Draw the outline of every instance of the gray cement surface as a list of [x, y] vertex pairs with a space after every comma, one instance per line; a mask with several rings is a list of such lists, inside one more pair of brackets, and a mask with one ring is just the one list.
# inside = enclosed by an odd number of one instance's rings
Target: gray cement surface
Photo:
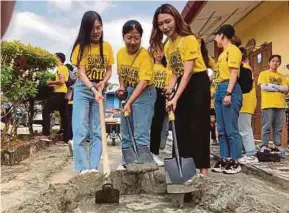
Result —
[[[14, 166], [2, 166], [1, 175], [1, 208], [2, 212], [25, 213], [49, 212], [53, 213], [64, 212], [84, 212], [82, 213], [105, 212], [181, 212], [233, 212], [239, 213], [248, 212], [289, 212], [289, 192], [281, 189], [274, 184], [263, 180], [254, 176], [242, 173], [231, 175], [218, 174], [210, 172], [208, 178], [200, 178], [199, 176], [193, 180], [192, 190], [193, 202], [184, 205], [183, 209], [178, 209], [172, 199], [171, 195], [164, 194], [166, 189], [164, 182], [163, 168], [153, 172], [138, 175], [128, 174], [124, 172], [113, 172], [112, 177], [115, 187], [120, 189], [121, 194], [120, 204], [108, 205], [94, 204], [94, 192], [101, 187], [103, 179], [100, 174], [90, 174], [79, 176], [73, 171], [72, 160], [69, 156], [68, 147], [66, 146], [53, 145], [44, 150], [40, 151], [30, 158], [25, 160], [18, 165]], [[117, 142], [117, 146], [113, 147], [109, 141], [109, 149], [110, 163], [113, 170], [116, 169], [121, 159], [119, 142]], [[160, 155], [168, 157], [170, 152], [169, 147]]]

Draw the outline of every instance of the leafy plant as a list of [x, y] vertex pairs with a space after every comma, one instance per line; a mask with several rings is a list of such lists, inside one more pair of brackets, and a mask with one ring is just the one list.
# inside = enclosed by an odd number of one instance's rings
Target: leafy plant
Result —
[[[39, 47], [28, 44], [21, 43], [20, 41], [1, 41], [1, 83], [2, 103], [4, 101], [12, 104], [9, 113], [13, 112], [21, 104], [25, 106], [29, 116], [29, 125], [30, 133], [32, 133], [32, 122], [34, 114], [34, 102], [38, 97], [42, 87], [44, 87], [47, 80], [51, 80], [54, 75], [49, 71], [57, 66], [57, 59], [55, 55]], [[6, 116], [2, 112], [1, 117]]]

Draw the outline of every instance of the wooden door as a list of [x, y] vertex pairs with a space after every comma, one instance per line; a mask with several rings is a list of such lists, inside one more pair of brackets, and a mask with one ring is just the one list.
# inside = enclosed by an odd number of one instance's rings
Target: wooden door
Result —
[[272, 43], [268, 43], [270, 44], [265, 44], [261, 46], [262, 47], [258, 49], [249, 54], [249, 62], [251, 67], [252, 67], [254, 78], [254, 82], [256, 90], [257, 100], [257, 106], [255, 112], [255, 113], [252, 118], [252, 125], [254, 133], [254, 138], [260, 140], [261, 138], [261, 126], [262, 128], [261, 122], [261, 113], [262, 115], [261, 106], [261, 92], [260, 88], [257, 84], [258, 79], [260, 72], [261, 72], [268, 69], [269, 68], [268, 64], [269, 58], [272, 54]]

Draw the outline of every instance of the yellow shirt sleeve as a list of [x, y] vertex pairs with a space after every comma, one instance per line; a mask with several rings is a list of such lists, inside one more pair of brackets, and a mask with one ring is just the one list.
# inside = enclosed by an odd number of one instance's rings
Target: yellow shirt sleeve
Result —
[[197, 40], [194, 36], [188, 36], [184, 38], [183, 45], [182, 45], [184, 49], [184, 56], [183, 60], [185, 61], [192, 60], [198, 58], [198, 51], [200, 47], [200, 46]]
[[231, 68], [235, 68], [239, 69], [240, 67], [241, 62], [242, 60], [242, 56], [240, 50], [237, 48], [230, 48], [228, 51], [228, 67]]
[[108, 49], [108, 55], [107, 66], [112, 66], [113, 63], [114, 65], [114, 59], [113, 52], [112, 48], [110, 44], [107, 45]]
[[266, 81], [266, 75], [265, 77], [264, 73], [261, 72], [258, 78], [258, 83], [257, 84], [259, 85], [268, 83]]
[[81, 45], [77, 45], [74, 50], [72, 54], [72, 58], [71, 59], [72, 64], [76, 66], [86, 66], [88, 64], [87, 61], [87, 54], [85, 54], [85, 50], [80, 61], [78, 65], [78, 57], [80, 46]]
[[139, 69], [139, 80], [147, 80], [151, 81], [153, 77], [153, 61], [151, 57], [147, 51], [144, 55], [143, 53], [142, 56], [140, 60], [141, 62]]

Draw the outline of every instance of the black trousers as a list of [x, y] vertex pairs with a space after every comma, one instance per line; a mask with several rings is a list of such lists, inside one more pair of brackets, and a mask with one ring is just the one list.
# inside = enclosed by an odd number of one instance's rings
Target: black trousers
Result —
[[72, 126], [72, 115], [73, 105], [71, 104], [67, 104], [66, 109], [66, 114], [67, 124], [64, 128], [64, 135], [63, 133], [64, 141], [67, 143], [70, 139], [71, 141], [73, 137]]
[[186, 88], [180, 97], [178, 101], [175, 113], [176, 115], [176, 129], [179, 151], [181, 157], [189, 158], [193, 158], [195, 162], [196, 168], [210, 168], [210, 83], [209, 78], [206, 72], [201, 72], [193, 74]]
[[55, 111], [59, 111], [59, 112], [61, 119], [61, 128], [63, 128], [65, 127], [67, 123], [66, 116], [66, 107], [67, 101], [65, 98], [65, 93], [55, 93], [50, 97], [48, 98], [42, 112], [43, 122], [43, 135], [48, 136], [50, 135], [51, 121], [51, 119], [50, 114]]
[[161, 134], [164, 120], [166, 111], [165, 108], [166, 101], [165, 96], [161, 94], [161, 89], [156, 88], [157, 93], [157, 97], [154, 108], [154, 114], [151, 127], [150, 138], [150, 150], [153, 154], [158, 155], [159, 153], [160, 144], [161, 140]]

